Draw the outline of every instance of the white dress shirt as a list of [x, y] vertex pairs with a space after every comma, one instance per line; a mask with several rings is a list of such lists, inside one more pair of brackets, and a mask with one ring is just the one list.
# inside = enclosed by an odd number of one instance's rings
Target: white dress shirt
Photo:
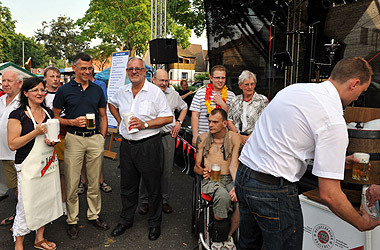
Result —
[[109, 103], [116, 107], [119, 111], [122, 120], [119, 129], [120, 133], [125, 139], [132, 140], [140, 140], [154, 135], [159, 133], [160, 128], [153, 128], [144, 129], [132, 134], [127, 134], [127, 129], [124, 124], [123, 119], [124, 114], [131, 112], [133, 112], [134, 116], [145, 122], [152, 120], [158, 117], [164, 117], [173, 116], [172, 112], [162, 90], [155, 85], [146, 80], [142, 88], [135, 97], [133, 97], [132, 88], [132, 84], [128, 84], [120, 87], [116, 93], [109, 99]]
[[20, 94], [17, 95], [8, 105], [7, 107], [6, 102], [6, 100], [7, 94], [6, 94], [0, 97], [0, 160], [14, 160], [15, 158], [15, 151], [11, 151], [9, 148], [7, 138], [7, 127], [9, 115], [13, 110], [17, 109], [20, 105], [19, 101], [20, 99]]
[[248, 140], [242, 151], [239, 160], [251, 169], [278, 177], [282, 177], [292, 182], [298, 181], [306, 171], [307, 166], [306, 159], [314, 159], [314, 163], [312, 173], [319, 177], [342, 180], [344, 178], [345, 156], [348, 140], [347, 128], [343, 115], [342, 104], [338, 92], [331, 82], [327, 81], [319, 84], [294, 84], [280, 91], [266, 108], [258, 120], [252, 135]]

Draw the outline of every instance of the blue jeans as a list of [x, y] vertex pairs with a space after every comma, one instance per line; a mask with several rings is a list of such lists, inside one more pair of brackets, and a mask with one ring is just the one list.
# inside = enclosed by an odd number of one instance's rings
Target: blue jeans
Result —
[[239, 204], [240, 219], [239, 230], [240, 233], [237, 247], [239, 250], [248, 249], [254, 249], [261, 250], [263, 244], [266, 250], [301, 250], [303, 238], [303, 219], [302, 212], [298, 196], [298, 189], [296, 184], [284, 185], [285, 184], [276, 185], [268, 184], [259, 181], [251, 177], [252, 170], [240, 162], [235, 181], [235, 190]]

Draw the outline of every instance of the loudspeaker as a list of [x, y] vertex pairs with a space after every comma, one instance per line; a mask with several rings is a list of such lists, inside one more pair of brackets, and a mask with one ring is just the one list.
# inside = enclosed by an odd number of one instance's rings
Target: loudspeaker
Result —
[[177, 47], [177, 43], [176, 39], [168, 39], [160, 38], [158, 39], [154, 39], [149, 42], [150, 46], [150, 60], [151, 64], [160, 64], [177, 63], [178, 61]]

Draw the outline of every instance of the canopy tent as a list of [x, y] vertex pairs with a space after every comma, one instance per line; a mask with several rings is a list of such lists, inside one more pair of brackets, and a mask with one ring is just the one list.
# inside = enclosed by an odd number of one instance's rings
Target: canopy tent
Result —
[[0, 63], [0, 73], [2, 74], [7, 71], [10, 70], [12, 70], [18, 72], [25, 78], [36, 76], [37, 75], [35, 75], [29, 71], [11, 62]]
[[[106, 83], [108, 83], [109, 79], [110, 71], [110, 67], [96, 74], [94, 78], [98, 80], [102, 81]], [[146, 75], [146, 79], [151, 82], [151, 79], [154, 72], [154, 68], [152, 72], [152, 67], [145, 65], [145, 67], [147, 71]], [[127, 84], [131, 83], [130, 82], [129, 78], [127, 76], [126, 83]]]

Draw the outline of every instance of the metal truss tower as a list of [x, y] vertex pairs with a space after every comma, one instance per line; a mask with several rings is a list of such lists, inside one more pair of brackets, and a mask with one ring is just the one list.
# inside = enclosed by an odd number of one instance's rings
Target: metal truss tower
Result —
[[165, 0], [151, 0], [151, 40], [158, 38], [166, 38], [167, 36], [167, 32], [166, 28], [167, 18], [166, 20], [167, 14], [167, 1]]

